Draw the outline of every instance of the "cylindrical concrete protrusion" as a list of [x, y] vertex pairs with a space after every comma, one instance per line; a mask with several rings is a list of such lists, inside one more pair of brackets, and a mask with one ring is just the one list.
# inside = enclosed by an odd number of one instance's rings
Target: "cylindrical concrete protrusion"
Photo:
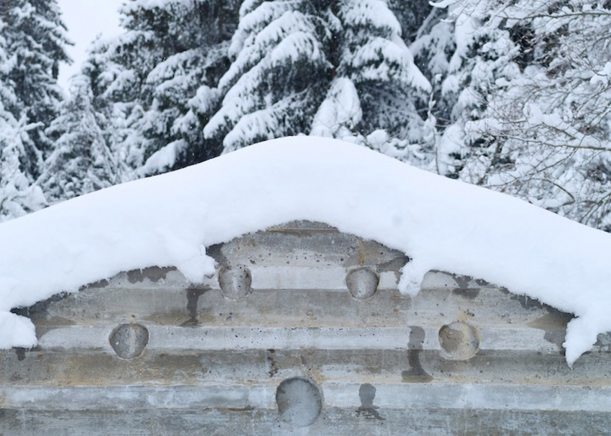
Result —
[[446, 359], [451, 360], [467, 360], [475, 356], [479, 349], [480, 343], [479, 336], [477, 330], [472, 326], [463, 322], [455, 322], [443, 326], [439, 331], [439, 340], [441, 347], [441, 356]]
[[252, 278], [250, 270], [246, 267], [242, 266], [224, 266], [219, 270], [218, 277], [219, 285], [224, 296], [229, 299], [237, 301], [248, 295], [251, 291]]
[[294, 427], [306, 427], [313, 424], [317, 420], [321, 413], [322, 409], [322, 395], [320, 390], [316, 384], [308, 379], [299, 377], [294, 377], [282, 381], [278, 387], [276, 393], [276, 401], [281, 419]]
[[118, 356], [124, 359], [132, 359], [140, 356], [142, 352], [148, 343], [149, 337], [149, 333], [147, 328], [138, 324], [122, 324], [114, 329], [109, 336], [109, 341], [111, 346]]
[[377, 291], [379, 283], [379, 276], [375, 271], [368, 267], [362, 267], [350, 270], [346, 277], [346, 284], [351, 295], [356, 299], [366, 299], [372, 297]]

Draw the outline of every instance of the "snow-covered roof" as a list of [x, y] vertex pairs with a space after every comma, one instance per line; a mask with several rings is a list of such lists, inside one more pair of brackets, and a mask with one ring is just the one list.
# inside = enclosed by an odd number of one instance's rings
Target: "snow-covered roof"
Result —
[[597, 334], [611, 330], [611, 259], [611, 235], [568, 220], [515, 198], [419, 170], [366, 148], [326, 138], [293, 137], [258, 144], [186, 169], [102, 190], [0, 225], [0, 348], [31, 347], [37, 343], [32, 321], [9, 312], [13, 307], [28, 306], [62, 291], [76, 291], [83, 285], [116, 275], [122, 271], [155, 266], [175, 266], [193, 283], [215, 272], [214, 260], [206, 254], [206, 247], [270, 226], [294, 220], [309, 220], [327, 223], [347, 233], [374, 240], [407, 254], [411, 260], [404, 268], [399, 287], [402, 293], [417, 294], [424, 274], [433, 269], [474, 276], [505, 287], [518, 294], [525, 294], [578, 317], [569, 323], [565, 345], [567, 362], [571, 364], [595, 343]]

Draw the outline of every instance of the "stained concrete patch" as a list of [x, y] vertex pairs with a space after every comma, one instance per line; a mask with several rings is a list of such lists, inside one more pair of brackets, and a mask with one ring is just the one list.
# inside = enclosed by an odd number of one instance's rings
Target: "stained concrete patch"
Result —
[[166, 279], [168, 272], [174, 271], [177, 269], [174, 267], [149, 267], [142, 269], [134, 270], [127, 272], [128, 281], [132, 284], [142, 282], [146, 279], [156, 282]]
[[376, 388], [372, 385], [368, 383], [360, 385], [359, 391], [359, 395], [361, 402], [361, 406], [358, 408], [357, 413], [359, 416], [363, 416], [367, 419], [372, 419], [385, 420], [378, 411], [379, 407], [373, 405], [376, 394]]
[[469, 300], [473, 300], [478, 297], [479, 293], [480, 293], [480, 289], [476, 288], [456, 288], [452, 290], [452, 294], [460, 296]]
[[181, 326], [188, 327], [193, 327], [199, 325], [198, 314], [197, 310], [199, 298], [205, 293], [210, 290], [210, 287], [191, 287], [186, 289], [187, 305], [187, 310], [189, 315], [189, 319]]
[[431, 381], [432, 377], [424, 369], [420, 360], [420, 356], [423, 350], [423, 345], [425, 338], [425, 332], [423, 328], [418, 326], [410, 326], [410, 332], [408, 346], [408, 359], [409, 369], [401, 372], [403, 382], [416, 383], [426, 383]]
[[566, 331], [566, 327], [568, 323], [574, 316], [549, 307], [549, 313], [527, 323], [528, 326], [543, 330], [544, 332], [544, 339], [549, 342], [557, 346], [559, 351], [564, 354], [563, 344], [565, 339]]
[[269, 364], [270, 369], [269, 369], [268, 373], [269, 377], [272, 377], [276, 375], [279, 369], [278, 366], [275, 356], [275, 350], [273, 349], [269, 349], [267, 350], [266, 351], [266, 359]]
[[21, 347], [18, 347], [14, 348], [18, 361], [22, 361], [25, 360], [26, 356], [26, 349]]

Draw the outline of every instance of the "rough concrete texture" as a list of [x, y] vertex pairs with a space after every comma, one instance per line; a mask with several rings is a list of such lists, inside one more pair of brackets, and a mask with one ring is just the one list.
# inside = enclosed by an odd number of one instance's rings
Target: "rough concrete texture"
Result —
[[564, 361], [562, 344], [569, 315], [474, 278], [439, 272], [429, 272], [418, 297], [401, 296], [396, 287], [400, 269], [409, 258], [373, 241], [365, 241], [318, 223], [298, 222], [275, 227], [208, 249], [218, 264], [218, 273], [193, 285], [173, 268], [153, 268], [127, 272], [84, 288], [79, 294], [61, 295], [16, 312], [32, 317], [40, 343], [34, 350], [17, 349], [0, 353], [0, 435], [51, 434], [82, 435], [121, 434], [160, 435], [170, 434], [329, 435], [374, 434], [378, 435], [575, 434], [609, 434], [611, 405], [611, 336], [601, 335], [594, 350], [580, 358], [571, 371]]

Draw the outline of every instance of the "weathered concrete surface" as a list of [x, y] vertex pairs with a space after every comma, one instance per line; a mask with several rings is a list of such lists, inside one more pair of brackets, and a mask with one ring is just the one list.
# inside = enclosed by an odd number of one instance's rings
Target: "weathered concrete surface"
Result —
[[398, 434], [407, 436], [478, 435], [564, 435], [569, 436], [585, 434], [592, 435], [609, 435], [609, 419], [606, 414], [589, 412], [559, 413], [547, 410], [535, 411], [452, 409], [391, 409], [379, 411], [380, 419], [360, 409], [345, 409], [325, 408], [316, 422], [309, 427], [294, 428], [280, 419], [276, 410], [254, 409], [236, 410], [222, 409], [179, 410], [161, 409], [137, 409], [126, 411], [89, 410], [85, 411], [32, 411], [0, 410], [0, 430], [9, 435], [32, 435], [36, 434], [105, 436], [110, 435], [164, 435], [197, 434], [224, 436], [231, 434], [260, 436], [309, 435], [316, 436], [343, 435], [371, 435], [394, 436]]
[[409, 258], [380, 244], [337, 232], [322, 224], [305, 222], [283, 225], [208, 249], [218, 262], [218, 273], [192, 285], [174, 268], [152, 268], [124, 273], [87, 287], [77, 294], [59, 296], [17, 312], [33, 318], [40, 344], [33, 350], [0, 351], [0, 434], [199, 434], [308, 435], [397, 434], [416, 435], [481, 434], [611, 434], [611, 338], [602, 334], [594, 350], [580, 358], [571, 371], [564, 361], [562, 346], [566, 325], [571, 316], [477, 279], [436, 272], [427, 274], [421, 293], [414, 298], [400, 295], [396, 287], [399, 271]]

